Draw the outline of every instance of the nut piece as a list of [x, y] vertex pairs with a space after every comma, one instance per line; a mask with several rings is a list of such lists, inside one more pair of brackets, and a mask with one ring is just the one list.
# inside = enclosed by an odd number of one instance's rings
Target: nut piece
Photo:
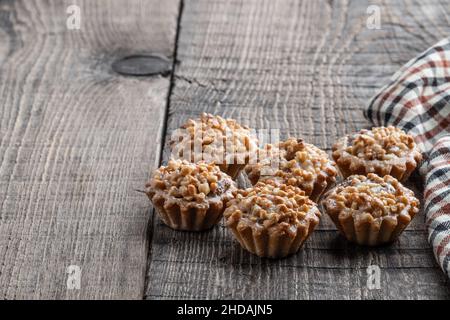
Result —
[[201, 184], [198, 187], [199, 192], [204, 193], [202, 194], [208, 195], [210, 191], [210, 188], [208, 183], [206, 182]]

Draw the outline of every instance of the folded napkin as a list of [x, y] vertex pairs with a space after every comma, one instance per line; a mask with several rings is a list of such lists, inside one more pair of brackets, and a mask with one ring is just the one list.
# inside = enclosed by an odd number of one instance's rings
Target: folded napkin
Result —
[[424, 208], [428, 231], [428, 238], [439, 264], [448, 277], [450, 277], [450, 37], [438, 43], [407, 63], [392, 77], [391, 81], [374, 96], [365, 112], [365, 116], [377, 126], [385, 125], [392, 125], [403, 129], [413, 136], [424, 154], [424, 160], [420, 166], [419, 171], [424, 180]]

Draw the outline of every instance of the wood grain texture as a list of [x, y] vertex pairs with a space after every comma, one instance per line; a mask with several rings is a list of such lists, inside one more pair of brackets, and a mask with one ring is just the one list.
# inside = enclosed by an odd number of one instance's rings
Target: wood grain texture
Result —
[[[172, 58], [174, 50], [179, 4], [177, 0], [161, 1], [120, 0], [100, 1], [11, 1], [1, 1], [0, 6], [0, 299], [125, 298], [143, 298], [148, 246], [147, 226], [150, 218], [148, 200], [133, 189], [142, 187], [149, 174], [149, 168], [159, 161], [159, 142], [162, 131], [170, 79], [158, 76], [136, 78], [119, 76], [111, 71], [111, 62], [126, 55], [153, 52]], [[82, 269], [80, 290], [66, 290], [66, 267], [77, 264]], [[70, 30], [66, 27], [67, 7], [75, 3], [81, 7], [81, 30]]]
[[[280, 129], [283, 135], [301, 137], [329, 151], [332, 144], [339, 136], [371, 125], [363, 118], [362, 111], [368, 100], [401, 65], [448, 34], [450, 9], [446, 1], [433, 0], [415, 1], [380, 1], [212, 0], [185, 1], [182, 14], [174, 85], [169, 101], [168, 134], [186, 120], [204, 111], [236, 119], [255, 128]], [[199, 298], [216, 299], [236, 298], [263, 299], [411, 299], [450, 298], [449, 284], [435, 263], [426, 236], [423, 213], [395, 244], [377, 249], [360, 248], [346, 243], [336, 232], [328, 217], [323, 217], [319, 229], [311, 237], [302, 251], [286, 259], [273, 261], [258, 258], [242, 250], [222, 225], [201, 234], [174, 232], [155, 219], [149, 257], [147, 299]], [[381, 290], [368, 290], [366, 267], [373, 264], [381, 267]], [[366, 27], [368, 5], [377, 5], [381, 11], [381, 30], [372, 30]]]

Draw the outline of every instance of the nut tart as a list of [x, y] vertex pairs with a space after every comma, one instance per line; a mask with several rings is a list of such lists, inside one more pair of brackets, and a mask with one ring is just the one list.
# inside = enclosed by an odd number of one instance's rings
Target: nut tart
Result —
[[322, 202], [325, 211], [331, 218], [337, 227], [348, 240], [363, 245], [376, 246], [394, 241], [407, 226], [419, 210], [419, 202], [415, 197], [413, 192], [405, 187], [394, 177], [387, 175], [382, 178], [370, 172], [367, 176], [359, 175], [352, 175], [327, 193]]
[[204, 230], [212, 227], [220, 220], [225, 209], [228, 201], [233, 198], [237, 188], [235, 183], [230, 176], [221, 171], [218, 167], [213, 164], [200, 163], [194, 164], [184, 160], [170, 160], [167, 166], [162, 166], [158, 169], [154, 171], [153, 176], [150, 181], [146, 184], [146, 193], [153, 204], [159, 216], [165, 224], [172, 228], [177, 230], [198, 231]]
[[214, 162], [219, 166], [221, 170], [235, 179], [249, 161], [250, 155], [256, 151], [258, 147], [258, 141], [255, 133], [251, 131], [248, 127], [241, 125], [232, 119], [225, 119], [219, 116], [203, 113], [197, 120], [189, 119], [170, 139], [169, 144], [174, 158], [187, 160], [191, 162], [205, 161], [206, 162]]
[[224, 213], [226, 224], [244, 249], [261, 257], [276, 258], [281, 258], [298, 251], [302, 245], [319, 223], [320, 213], [316, 204], [307, 197], [304, 192], [295, 186], [283, 185], [276, 185], [264, 183], [258, 183], [254, 186], [244, 190], [239, 190], [235, 199], [231, 201]]

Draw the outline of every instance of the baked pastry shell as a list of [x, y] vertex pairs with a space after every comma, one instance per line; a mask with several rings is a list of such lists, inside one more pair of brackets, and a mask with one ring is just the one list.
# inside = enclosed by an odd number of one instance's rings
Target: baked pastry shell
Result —
[[[278, 226], [266, 228], [258, 224], [251, 224], [251, 225], [234, 218], [232, 214], [226, 221], [226, 225], [243, 248], [251, 253], [263, 258], [283, 258], [297, 252], [312, 233], [319, 222], [320, 213], [317, 207], [313, 207], [307, 215], [309, 218], [305, 221], [306, 223], [295, 226]], [[232, 206], [226, 209], [233, 211], [236, 209]]]
[[208, 199], [201, 203], [178, 198], [175, 198], [161, 191], [148, 191], [147, 194], [153, 205], [158, 215], [165, 224], [171, 228], [176, 230], [193, 231], [203, 231], [211, 228], [219, 222], [226, 207], [226, 204], [232, 197], [231, 193]]
[[369, 214], [353, 217], [355, 216], [342, 214], [339, 212], [335, 212], [328, 210], [327, 212], [340, 232], [345, 236], [348, 241], [358, 243], [356, 244], [367, 246], [376, 246], [390, 243], [396, 240], [403, 231], [409, 224], [413, 217], [406, 215], [401, 215], [396, 217], [392, 216], [388, 216], [381, 218], [374, 218]]

